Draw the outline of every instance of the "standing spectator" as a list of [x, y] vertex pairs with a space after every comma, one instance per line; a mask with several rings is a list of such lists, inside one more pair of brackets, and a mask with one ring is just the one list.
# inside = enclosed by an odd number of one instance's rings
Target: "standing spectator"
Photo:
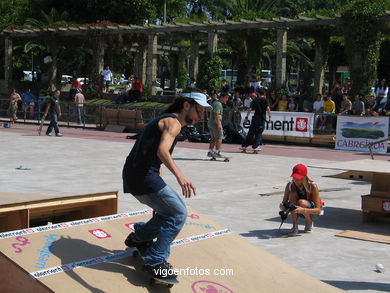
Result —
[[340, 112], [340, 110], [342, 99], [342, 87], [340, 83], [340, 82], [337, 81], [333, 88], [332, 87], [331, 94], [335, 103], [336, 108], [336, 112]]
[[308, 93], [308, 88], [306, 84], [305, 85], [304, 80], [300, 80], [299, 84], [297, 88], [298, 96], [297, 94], [298, 111], [301, 111], [302, 109], [304, 99], [307, 97]]
[[303, 112], [312, 112], [313, 110], [313, 101], [312, 103], [311, 98], [307, 97], [304, 99], [303, 106]]
[[347, 94], [343, 94], [342, 97], [342, 101], [340, 110], [339, 114], [343, 115], [344, 114], [350, 114], [352, 109], [352, 103], [349, 98]]
[[241, 110], [244, 106], [242, 100], [241, 100], [239, 92], [235, 92], [234, 94], [233, 103], [233, 109], [236, 110]]
[[19, 118], [15, 115], [17, 115], [18, 101], [21, 101], [22, 99], [18, 93], [17, 94], [16, 89], [12, 89], [11, 92], [9, 99], [9, 106], [7, 112], [8, 115], [10, 119], [10, 123], [13, 124]]
[[278, 107], [277, 111], [279, 111], [286, 112], [287, 110], [288, 103], [288, 99], [286, 94], [282, 94], [281, 101], [280, 99], [278, 103]]
[[362, 116], [365, 115], [365, 106], [363, 101], [361, 101], [361, 99], [360, 95], [355, 95], [354, 101], [352, 107], [352, 114], [354, 115], [358, 115]]
[[381, 114], [383, 114], [386, 107], [387, 101], [388, 90], [388, 86], [386, 84], [386, 80], [384, 79], [382, 79], [376, 91], [376, 111]]
[[296, 102], [294, 97], [292, 96], [291, 96], [288, 103], [287, 107], [287, 111], [290, 112], [297, 112], [298, 110], [298, 104]]
[[26, 117], [27, 112], [28, 113], [27, 117], [30, 119], [34, 119], [34, 109], [35, 103], [34, 105], [35, 96], [36, 95], [32, 94], [30, 89], [26, 89], [24, 93], [22, 94], [23, 104], [23, 109], [25, 117]]
[[106, 65], [104, 70], [101, 73], [101, 74], [103, 81], [103, 90], [104, 92], [108, 92], [109, 90], [109, 85], [111, 84], [113, 79], [113, 75], [111, 71], [109, 66], [107, 65]]
[[[220, 98], [213, 102], [212, 107], [210, 118], [208, 121], [208, 126], [211, 138], [207, 155], [209, 157], [223, 157], [220, 152], [221, 147], [222, 143], [223, 133], [222, 121], [223, 111], [223, 104], [227, 103], [228, 97], [228, 93], [221, 93]], [[214, 150], [215, 147], [215, 152]]]
[[215, 92], [212, 96], [207, 99], [208, 104], [212, 106], [215, 101], [218, 100], [218, 94], [216, 93]]
[[[320, 125], [325, 123], [324, 122], [325, 116], [321, 115], [324, 113], [324, 101], [321, 94], [317, 94], [316, 99], [316, 100], [313, 104], [313, 111], [315, 115], [314, 122], [314, 127], [315, 129], [318, 124], [318, 122], [319, 122]], [[316, 120], [320, 120], [318, 121]]]
[[80, 124], [84, 124], [84, 108], [85, 98], [83, 94], [81, 89], [77, 89], [77, 92], [74, 98], [74, 102], [76, 107], [77, 117], [77, 123]]
[[46, 108], [44, 114], [46, 116], [49, 112], [50, 114], [50, 123], [47, 129], [46, 134], [47, 136], [51, 136], [51, 133], [54, 128], [55, 133], [57, 137], [61, 137], [62, 135], [59, 131], [58, 122], [58, 118], [62, 117], [61, 109], [59, 101], [60, 94], [61, 94], [60, 90], [55, 90], [52, 97], [48, 98]]
[[221, 93], [229, 93], [230, 91], [230, 86], [227, 80], [226, 81], [225, 79], [221, 81]]
[[190, 78], [189, 87], [192, 88], [196, 88], [196, 82], [194, 78]]
[[270, 97], [268, 99], [268, 103], [271, 111], [278, 111], [278, 104], [279, 100], [276, 94], [277, 93], [273, 91], [272, 93], [271, 91]]
[[252, 147], [254, 152], [256, 153], [261, 150], [262, 141], [262, 137], [261, 137], [265, 127], [266, 117], [267, 112], [269, 117], [269, 122], [272, 122], [271, 117], [270, 108], [266, 99], [264, 95], [260, 97], [256, 97], [252, 102], [250, 107], [247, 111], [246, 117], [245, 118], [245, 122], [248, 121], [249, 116], [252, 110], [255, 111], [246, 137], [240, 149], [244, 152], [246, 152], [248, 146], [253, 142]]
[[253, 94], [246, 94], [246, 96], [244, 100], [244, 110], [248, 109], [248, 107], [249, 109], [252, 102], [252, 100], [251, 96], [255, 97], [257, 96], [256, 93], [251, 93]]

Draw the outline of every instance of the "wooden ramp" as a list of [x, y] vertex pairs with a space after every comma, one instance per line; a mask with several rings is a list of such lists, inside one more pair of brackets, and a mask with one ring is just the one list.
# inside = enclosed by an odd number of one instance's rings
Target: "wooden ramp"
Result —
[[390, 236], [386, 235], [377, 234], [350, 230], [346, 230], [334, 236], [342, 237], [359, 240], [375, 242], [381, 243], [390, 244]]
[[151, 210], [125, 213], [109, 216], [45, 226], [10, 232], [0, 233], [0, 292], [151, 292], [187, 292], [204, 293], [211, 292], [226, 293], [237, 292], [241, 293], [304, 292], [343, 292], [338, 289], [316, 279], [283, 262], [274, 256], [251, 244], [248, 241], [193, 210], [189, 209], [189, 215], [185, 226], [172, 245], [170, 261], [179, 272], [180, 283], [170, 289], [161, 285], [149, 285], [149, 278], [142, 270], [142, 261], [132, 256], [132, 249], [126, 248], [123, 241], [132, 230], [133, 222], [146, 221], [151, 217]]

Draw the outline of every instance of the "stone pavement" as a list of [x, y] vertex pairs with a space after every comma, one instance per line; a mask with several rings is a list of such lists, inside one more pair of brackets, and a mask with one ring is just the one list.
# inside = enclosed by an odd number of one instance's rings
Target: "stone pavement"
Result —
[[[362, 223], [361, 214], [361, 195], [369, 193], [371, 183], [323, 177], [341, 172], [325, 169], [309, 168], [309, 176], [316, 181], [322, 191], [321, 196], [325, 203], [325, 215], [316, 222], [314, 232], [293, 238], [282, 237], [278, 230], [280, 219], [278, 213], [278, 206], [293, 166], [298, 163], [313, 165], [340, 160], [353, 160], [369, 158], [368, 154], [320, 148], [274, 145], [265, 145], [262, 152], [258, 155], [238, 153], [238, 145], [224, 145], [223, 149], [232, 160], [228, 163], [220, 161], [212, 162], [206, 158], [206, 144], [179, 143], [174, 152], [175, 161], [185, 174], [197, 187], [197, 195], [185, 201], [188, 205], [235, 232], [254, 244], [268, 251], [281, 259], [318, 279], [350, 292], [390, 292], [390, 258], [389, 245], [335, 237], [336, 234], [347, 229], [386, 234], [390, 231], [388, 223]], [[10, 129], [0, 129], [0, 184], [2, 192], [35, 193], [55, 195], [82, 194], [113, 190], [120, 190], [119, 211], [130, 211], [144, 208], [135, 198], [122, 192], [121, 170], [134, 141], [125, 139], [126, 134], [100, 132], [88, 130], [66, 128], [60, 129], [65, 137], [36, 136], [36, 126], [17, 125]], [[172, 187], [179, 191], [180, 189], [175, 179], [165, 168], [162, 175]], [[374, 268], [377, 263], [382, 263], [387, 270], [385, 273], [375, 273]], [[281, 228], [284, 233], [291, 227], [291, 222], [287, 221]], [[390, 154], [376, 156], [376, 159], [390, 160]], [[18, 165], [32, 170], [17, 170]], [[267, 263], [258, 263], [265, 267]]]

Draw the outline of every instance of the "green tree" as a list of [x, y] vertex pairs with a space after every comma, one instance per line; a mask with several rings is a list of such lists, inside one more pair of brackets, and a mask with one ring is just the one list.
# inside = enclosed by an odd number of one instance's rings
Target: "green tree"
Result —
[[384, 0], [354, 0], [345, 10], [342, 15], [343, 20], [345, 24], [344, 27], [345, 31], [344, 35], [345, 39], [346, 51], [348, 58], [352, 82], [352, 95], [359, 94], [367, 95], [370, 91], [371, 86], [376, 78], [382, 34], [380, 30], [381, 26], [380, 17], [385, 15], [385, 8], [388, 3]]
[[222, 61], [219, 56], [215, 56], [211, 58], [207, 56], [202, 59], [203, 66], [200, 66], [200, 70], [198, 75], [197, 86], [201, 89], [206, 89], [209, 94], [217, 93], [220, 89], [221, 85], [219, 77], [222, 69]]

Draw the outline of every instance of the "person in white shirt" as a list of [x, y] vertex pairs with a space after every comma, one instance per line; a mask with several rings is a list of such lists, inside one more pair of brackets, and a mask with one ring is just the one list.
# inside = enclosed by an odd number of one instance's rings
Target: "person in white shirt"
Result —
[[[316, 115], [315, 116], [314, 123], [314, 127], [315, 129], [318, 121], [316, 120], [320, 120], [320, 122], [325, 122], [323, 121], [325, 118], [326, 117], [322, 115], [320, 115], [324, 113], [324, 101], [321, 94], [317, 94], [316, 99], [316, 100], [313, 104], [313, 111]], [[322, 123], [320, 123], [321, 126]]]
[[384, 110], [386, 106], [387, 102], [387, 97], [389, 88], [388, 87], [386, 84], [386, 80], [384, 79], [382, 79], [376, 91], [376, 98], [377, 112], [382, 113]]
[[110, 83], [112, 83], [113, 74], [112, 73], [108, 65], [107, 65], [103, 71], [102, 70], [101, 74], [103, 81], [103, 90], [104, 92], [108, 92]]

